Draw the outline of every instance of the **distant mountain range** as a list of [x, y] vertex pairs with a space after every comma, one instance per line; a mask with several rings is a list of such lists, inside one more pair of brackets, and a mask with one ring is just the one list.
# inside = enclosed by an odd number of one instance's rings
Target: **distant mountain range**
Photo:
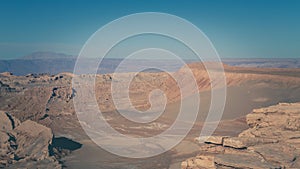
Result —
[[[10, 72], [16, 75], [20, 75], [43, 73], [55, 74], [63, 72], [73, 72], [77, 57], [72, 55], [62, 54], [64, 53], [44, 52], [36, 52], [29, 55], [23, 57], [19, 59], [9, 60], [0, 60], [0, 72]], [[266, 67], [291, 68], [300, 68], [300, 59], [223, 59], [223, 62], [228, 65], [246, 67]], [[146, 67], [150, 63], [164, 69], [167, 69], [171, 71], [175, 71], [179, 69], [182, 65], [175, 61], [169, 60], [154, 60], [138, 59], [136, 60], [130, 60], [126, 67], [122, 70], [130, 71], [134, 71], [137, 66], [145, 65]], [[122, 59], [110, 59], [104, 59], [99, 68], [97, 72], [100, 73], [110, 73], [114, 72], [117, 66], [121, 63]], [[85, 59], [84, 62], [91, 65], [95, 63], [96, 59]], [[152, 68], [147, 71], [153, 72], [158, 71], [162, 71]], [[189, 60], [185, 62], [190, 63], [195, 61]], [[89, 66], [85, 69], [91, 69]]]
[[266, 59], [262, 58], [241, 59], [235, 59], [231, 58], [233, 59], [223, 59], [223, 61], [224, 63], [232, 66], [247, 67], [251, 67], [268, 68], [300, 68], [300, 58], [270, 58]]
[[26, 60], [41, 59], [76, 59], [76, 56], [72, 55], [65, 54], [63, 53], [47, 52], [35, 52], [29, 55], [27, 55], [21, 58], [22, 59]]

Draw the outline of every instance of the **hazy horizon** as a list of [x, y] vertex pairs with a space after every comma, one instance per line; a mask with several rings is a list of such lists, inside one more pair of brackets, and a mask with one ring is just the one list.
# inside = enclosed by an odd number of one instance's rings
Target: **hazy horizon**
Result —
[[[0, 60], [13, 60], [18, 59], [16, 60], [23, 59], [46, 59], [42, 57], [40, 58], [31, 58], [32, 55], [39, 54], [49, 54], [49, 56], [54, 55], [66, 55], [60, 58], [66, 58], [75, 59], [77, 58], [79, 54], [75, 54], [59, 52], [49, 51], [34, 51], [31, 53], [29, 53], [19, 57], [15, 58], [10, 58], [0, 57]], [[231, 56], [227, 57], [223, 57], [220, 59], [225, 60], [274, 60], [288, 60], [290, 59], [295, 60], [299, 60], [300, 58], [300, 57], [271, 57], [273, 58], [267, 57], [242, 57], [234, 56]], [[171, 60], [173, 59], [149, 58], [132, 58], [128, 60], [149, 60], [147, 59], [154, 60]], [[107, 58], [104, 59], [123, 59], [125, 58], [117, 57], [111, 57]], [[197, 59], [189, 58], [183, 58], [183, 60], [189, 60], [193, 61], [193, 60], [197, 61]], [[97, 59], [94, 57], [88, 57], [86, 58], [93, 59]], [[59, 57], [54, 57], [53, 59], [59, 59]], [[45, 58], [47, 59], [51, 59], [53, 58]]]

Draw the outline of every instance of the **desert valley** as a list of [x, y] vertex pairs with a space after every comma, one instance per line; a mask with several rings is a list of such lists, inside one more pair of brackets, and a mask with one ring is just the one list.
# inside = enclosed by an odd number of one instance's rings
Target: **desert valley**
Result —
[[[183, 66], [177, 70], [170, 73], [184, 82], [186, 69], [191, 69], [196, 79], [201, 98], [198, 116], [192, 129], [182, 142], [169, 151], [154, 157], [142, 159], [136, 159], [124, 158], [110, 153], [97, 146], [84, 132], [75, 113], [73, 102], [78, 93], [72, 86], [72, 78], [85, 75], [76, 75], [71, 73], [14, 75], [8, 72], [1, 73], [0, 78], [0, 123], [1, 129], [0, 148], [0, 168], [101, 168], [105, 169], [126, 168], [175, 168], [191, 169], [203, 168], [300, 168], [300, 128], [299, 124], [300, 114], [300, 82], [300, 68], [267, 68], [231, 66], [224, 64], [227, 86], [226, 104], [222, 119], [213, 135], [205, 139], [205, 143], [199, 143], [199, 134], [206, 118], [210, 104], [210, 80], [205, 69], [201, 63], [195, 62]], [[181, 98], [176, 83], [167, 72], [140, 72], [134, 78], [130, 85], [129, 93], [131, 102], [136, 109], [143, 111], [147, 110], [151, 105], [148, 98], [151, 91], [157, 89], [163, 90], [168, 100], [164, 113], [155, 121], [141, 124], [130, 121], [119, 114], [114, 105], [111, 94], [111, 83], [114, 78], [113, 74], [96, 74], [96, 96], [98, 105], [101, 110], [106, 121], [116, 130], [122, 134], [139, 137], [149, 137], [161, 133], [172, 125], [177, 116], [180, 105], [180, 99], [185, 99], [192, 107], [194, 102], [190, 98], [196, 91], [191, 90], [186, 98]], [[132, 72], [123, 72], [119, 76], [127, 76]], [[125, 103], [122, 107], [125, 111], [128, 107]]]
[[0, 11], [0, 169], [253, 169], [300, 169], [300, 1], [294, 0], [226, 0], [191, 0], [187, 1], [173, 0], [154, 0], [148, 1], [126, 0], [93, 1], [79, 0], [1, 0]]

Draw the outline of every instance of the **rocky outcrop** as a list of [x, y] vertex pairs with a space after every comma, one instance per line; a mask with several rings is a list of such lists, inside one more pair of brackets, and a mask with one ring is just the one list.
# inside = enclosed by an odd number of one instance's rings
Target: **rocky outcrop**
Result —
[[23, 122], [20, 126], [16, 127], [13, 132], [16, 138], [16, 142], [18, 146], [15, 153], [18, 159], [28, 159], [39, 160], [43, 160], [49, 156], [48, 147], [52, 142], [52, 139], [53, 135], [51, 129], [41, 125], [37, 123], [30, 120], [26, 120], [28, 121]]
[[262, 159], [258, 156], [254, 154], [250, 153], [248, 154], [221, 154], [216, 156], [214, 161], [215, 165], [214, 169], [215, 168], [227, 168], [252, 169], [257, 169], [276, 168], [280, 168], [280, 166], [270, 164]]
[[4, 83], [0, 81], [0, 91], [3, 92], [12, 92], [16, 91], [16, 89], [9, 86], [10, 85], [4, 84]]
[[183, 162], [182, 161], [181, 168], [199, 168], [201, 166], [202, 168], [209, 169], [213, 169], [215, 168], [214, 161], [214, 156], [204, 155], [199, 155], [194, 158], [189, 159]]
[[52, 130], [42, 125], [30, 120], [28, 120], [22, 123], [6, 112], [0, 111], [0, 168], [4, 167], [7, 168], [45, 168], [61, 168], [61, 166], [55, 158], [49, 154], [49, 148], [52, 142], [53, 137]]
[[206, 139], [205, 144], [201, 145], [200, 151], [200, 155], [186, 160], [187, 161], [182, 162], [182, 169], [196, 169], [200, 168], [209, 169], [216, 168], [220, 169], [227, 168], [253, 169], [278, 168], [300, 168], [300, 127], [300, 103], [281, 103], [277, 105], [253, 110], [253, 112], [247, 115], [246, 120], [250, 128], [240, 133], [238, 137], [216, 136], [212, 136]]

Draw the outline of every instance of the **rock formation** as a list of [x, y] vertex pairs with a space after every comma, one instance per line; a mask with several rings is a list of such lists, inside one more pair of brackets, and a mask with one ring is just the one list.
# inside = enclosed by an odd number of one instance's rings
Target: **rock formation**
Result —
[[211, 136], [205, 140], [205, 144], [201, 146], [199, 155], [182, 162], [182, 169], [196, 169], [200, 168], [209, 169], [227, 169], [231, 168], [248, 169], [253, 168], [257, 169], [272, 168], [300, 168], [300, 130], [299, 126], [300, 114], [300, 103], [281, 103], [277, 105], [258, 109], [254, 109], [252, 113], [248, 114], [246, 118], [248, 124], [250, 128], [240, 133], [238, 137], [218, 136]]
[[57, 160], [52, 156], [50, 156], [49, 149], [52, 142], [53, 136], [51, 129], [46, 127], [31, 120], [27, 120], [22, 123], [8, 113], [0, 110], [0, 168], [4, 167], [7, 168], [61, 168], [61, 166]]

